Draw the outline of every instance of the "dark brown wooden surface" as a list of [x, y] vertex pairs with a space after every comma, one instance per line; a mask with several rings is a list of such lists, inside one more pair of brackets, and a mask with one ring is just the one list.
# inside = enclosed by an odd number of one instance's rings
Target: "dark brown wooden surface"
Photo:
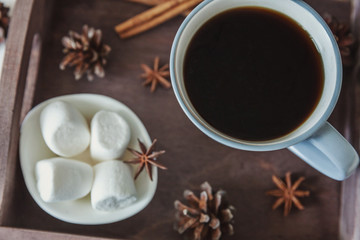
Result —
[[[25, 108], [34, 101], [34, 105], [55, 96], [77, 93], [95, 93], [110, 96], [126, 104], [138, 115], [145, 125], [151, 137], [158, 139], [158, 148], [168, 152], [159, 159], [170, 169], [166, 171], [159, 171], [159, 181], [157, 191], [153, 200], [143, 211], [131, 218], [117, 223], [94, 226], [85, 226], [66, 223], [52, 217], [40, 209], [30, 196], [25, 186], [16, 152], [18, 137], [18, 123], [11, 123], [12, 119], [20, 119], [19, 99], [12, 98], [14, 102], [2, 103], [5, 107], [11, 104], [15, 109], [14, 113], [7, 113], [10, 109], [1, 109], [0, 127], [13, 126], [2, 139], [0, 151], [7, 147], [16, 148], [0, 155], [2, 164], [13, 164], [6, 173], [1, 172], [0, 186], [6, 188], [1, 197], [1, 225], [12, 228], [0, 228], [0, 239], [8, 239], [7, 236], [14, 236], [14, 239], [23, 239], [29, 236], [39, 239], [50, 238], [52, 232], [98, 237], [141, 239], [182, 239], [172, 228], [174, 217], [173, 201], [177, 199], [182, 200], [183, 189], [191, 189], [197, 191], [202, 182], [207, 181], [215, 188], [221, 188], [227, 191], [229, 200], [236, 207], [235, 220], [235, 235], [223, 239], [264, 240], [262, 239], [331, 240], [340, 239], [340, 233], [348, 240], [359, 239], [353, 234], [356, 227], [354, 208], [359, 200], [353, 196], [354, 188], [357, 184], [357, 175], [343, 184], [328, 178], [317, 172], [287, 150], [256, 153], [232, 149], [213, 141], [200, 132], [186, 117], [180, 108], [172, 91], [159, 88], [152, 95], [148, 89], [142, 86], [139, 76], [141, 72], [140, 63], [152, 64], [154, 56], [160, 56], [162, 63], [167, 63], [173, 38], [183, 19], [178, 17], [150, 31], [130, 39], [120, 40], [112, 28], [117, 24], [147, 8], [143, 6], [119, 0], [64, 0], [55, 2], [52, 9], [49, 4], [41, 10], [48, 14], [42, 15], [49, 24], [45, 34], [40, 34], [42, 45], [42, 51], [39, 71], [25, 71], [31, 80], [25, 93]], [[71, 70], [60, 71], [58, 67], [62, 57], [61, 37], [71, 30], [80, 31], [83, 23], [103, 30], [104, 42], [112, 47], [106, 71], [106, 79], [95, 79], [92, 83], [84, 79], [75, 82]], [[305, 206], [304, 212], [294, 209], [288, 217], [283, 218], [281, 208], [272, 212], [271, 207], [275, 199], [265, 195], [265, 191], [276, 188], [271, 181], [271, 174], [282, 176], [288, 171], [293, 172], [293, 180], [300, 176], [305, 176], [306, 180], [300, 187], [311, 191], [311, 197], [301, 200]], [[331, 123], [342, 132], [348, 132], [348, 137], [355, 141], [357, 137], [351, 118], [354, 107], [354, 95], [350, 94], [355, 88], [351, 68], [345, 73], [344, 86], [339, 103], [330, 119]], [[349, 22], [351, 7], [349, 1], [312, 0], [307, 2], [321, 13], [328, 12], [343, 21]], [[4, 89], [0, 89], [1, 99], [18, 94], [15, 87], [9, 87], [14, 91], [4, 95]], [[54, 235], [53, 239], [77, 239], [71, 235]], [[33, 100], [31, 89], [37, 79], [36, 89]], [[3, 78], [1, 87], [7, 87], [8, 81]], [[31, 44], [34, 31], [28, 37]], [[17, 76], [5, 70], [3, 74]], [[29, 65], [37, 67], [33, 60]], [[17, 0], [24, 5], [27, 1]], [[32, 17], [38, 20], [39, 14]], [[9, 65], [9, 71], [14, 67]], [[342, 226], [341, 233], [338, 226]]]
[[[357, 189], [360, 189], [360, 173], [359, 170], [347, 180], [342, 183], [341, 201], [339, 231], [340, 239], [360, 239], [360, 230], [358, 226], [360, 225], [360, 197]], [[351, 130], [344, 131], [344, 133], [351, 133], [346, 136], [351, 139], [356, 149], [360, 149], [359, 143], [360, 115], [360, 90], [359, 86], [360, 74], [360, 63], [359, 59], [360, 55], [360, 47], [357, 50], [357, 58], [358, 60], [350, 71], [347, 77], [349, 83], [347, 89], [348, 102], [352, 102], [354, 104], [346, 104], [348, 109], [355, 115], [349, 118], [349, 113], [347, 120], [349, 122], [354, 121], [353, 129]], [[355, 37], [360, 40], [360, 1], [357, 0], [352, 1], [352, 6], [350, 16], [351, 27]], [[345, 123], [344, 126], [349, 125]]]
[[[6, 216], [6, 210], [10, 209], [9, 205], [14, 194], [14, 187], [16, 180], [14, 173], [18, 163], [17, 159], [18, 157], [19, 121], [22, 107], [26, 76], [31, 46], [31, 39], [35, 30], [42, 34], [42, 24], [45, 14], [38, 14], [44, 10], [39, 0], [36, 4], [29, 0], [28, 4], [21, 4], [20, 0], [15, 9], [14, 13], [19, 18], [13, 18], [10, 25], [13, 30], [8, 35], [7, 47], [4, 63], [2, 77], [0, 84], [0, 109], [1, 113], [0, 118], [0, 129], [1, 133], [0, 142], [0, 160], [1, 164], [0, 173], [0, 204], [1, 208], [0, 217], [1, 226]], [[32, 18], [33, 15], [37, 15], [39, 17]]]

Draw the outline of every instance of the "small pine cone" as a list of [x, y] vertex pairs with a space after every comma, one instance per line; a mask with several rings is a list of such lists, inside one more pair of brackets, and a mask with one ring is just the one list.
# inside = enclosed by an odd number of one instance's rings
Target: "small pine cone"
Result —
[[3, 42], [7, 36], [10, 19], [9, 15], [8, 17], [9, 8], [4, 6], [4, 5], [1, 1], [0, 4], [0, 42]]
[[65, 70], [66, 66], [75, 67], [74, 74], [76, 80], [81, 79], [86, 72], [88, 81], [92, 81], [95, 75], [101, 78], [105, 76], [104, 66], [106, 63], [106, 57], [112, 49], [107, 45], [102, 42], [102, 31], [99, 29], [90, 28], [86, 25], [84, 25], [81, 34], [77, 33], [73, 31], [69, 31], [69, 36], [64, 36], [62, 39], [62, 43], [64, 47], [63, 51], [66, 55], [62, 60], [59, 66], [61, 70]]
[[338, 44], [343, 63], [345, 66], [349, 66], [353, 64], [355, 59], [354, 52], [356, 42], [355, 38], [351, 32], [349, 26], [339, 22], [336, 18], [327, 13], [326, 12], [323, 16], [323, 17], [325, 21], [328, 25], [332, 32]]
[[228, 204], [225, 198], [225, 191], [221, 190], [214, 192], [208, 182], [204, 182], [201, 186], [200, 198], [196, 197], [192, 191], [188, 190], [184, 190], [184, 197], [188, 202], [189, 206], [183, 205], [180, 201], [176, 200], [174, 204], [176, 211], [176, 221], [173, 228], [180, 234], [184, 234], [185, 239], [198, 240], [203, 240], [205, 239], [216, 240], [220, 239], [222, 234], [233, 235], [234, 231], [232, 223], [233, 223], [233, 217], [234, 207]]

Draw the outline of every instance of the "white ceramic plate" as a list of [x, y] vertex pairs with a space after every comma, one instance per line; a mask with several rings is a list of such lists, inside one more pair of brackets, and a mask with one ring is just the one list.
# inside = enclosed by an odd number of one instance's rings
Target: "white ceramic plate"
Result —
[[[127, 120], [131, 130], [131, 139], [128, 147], [139, 149], [137, 141], [138, 137], [146, 146], [150, 146], [151, 140], [144, 126], [137, 116], [127, 107], [123, 104], [111, 98], [105, 96], [92, 94], [74, 94], [53, 98], [43, 102], [35, 107], [28, 113], [21, 126], [20, 139], [20, 161], [22, 170], [26, 185], [31, 195], [38, 205], [46, 212], [54, 217], [67, 222], [79, 224], [104, 224], [119, 221], [127, 218], [137, 213], [147, 206], [155, 194], [157, 183], [157, 169], [153, 167], [153, 181], [150, 180], [145, 171], [141, 173], [135, 182], [138, 200], [128, 207], [111, 212], [103, 212], [95, 210], [91, 207], [90, 194], [79, 200], [54, 203], [46, 203], [41, 199], [36, 186], [35, 169], [36, 162], [40, 160], [56, 156], [47, 146], [44, 141], [41, 133], [39, 119], [42, 109], [51, 102], [60, 100], [71, 104], [77, 108], [85, 117], [89, 123], [94, 114], [100, 110], [108, 110], [117, 112]], [[71, 158], [95, 164], [90, 158], [89, 150], [87, 150], [78, 156]], [[122, 159], [127, 159], [133, 156], [127, 150]], [[137, 165], [132, 168], [136, 169]]]

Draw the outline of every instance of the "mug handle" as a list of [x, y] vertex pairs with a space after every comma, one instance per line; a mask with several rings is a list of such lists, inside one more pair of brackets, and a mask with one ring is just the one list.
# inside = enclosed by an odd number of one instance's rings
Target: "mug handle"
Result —
[[332, 126], [326, 121], [323, 126], [318, 129], [311, 137], [303, 141], [292, 146], [288, 147], [289, 150], [302, 159], [311, 166], [327, 176], [336, 180], [343, 180], [350, 176], [355, 170], [359, 163], [359, 157], [356, 151], [344, 137]]

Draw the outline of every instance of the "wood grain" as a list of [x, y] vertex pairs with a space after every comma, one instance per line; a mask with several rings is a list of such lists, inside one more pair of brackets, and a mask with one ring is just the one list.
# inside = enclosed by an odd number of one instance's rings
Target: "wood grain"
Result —
[[[27, 4], [18, 3], [15, 8], [14, 15], [21, 14], [20, 18], [14, 18], [10, 25], [13, 30], [9, 32], [3, 70], [3, 76], [0, 85], [0, 129], [1, 133], [0, 138], [0, 162], [1, 166], [0, 173], [0, 204], [1, 208], [0, 217], [0, 223], [4, 223], [4, 216], [9, 207], [9, 203], [11, 200], [15, 179], [13, 179], [17, 156], [17, 149], [19, 133], [19, 128], [20, 112], [25, 82], [27, 63], [29, 51], [27, 41], [27, 30], [31, 24], [30, 15], [32, 4], [32, 0]], [[16, 27], [23, 23], [25, 26], [21, 28]], [[12, 49], [10, 52], [8, 49]]]
[[24, 95], [23, 99], [22, 106], [20, 121], [21, 122], [23, 121], [26, 115], [32, 107], [36, 85], [37, 80], [40, 61], [41, 47], [41, 38], [39, 34], [40, 33], [36, 33], [33, 38], [32, 41], [32, 45], [30, 55], [29, 63], [26, 80], [26, 83], [24, 91]]
[[[201, 183], [208, 180], [214, 188], [222, 188], [227, 191], [229, 200], [237, 209], [235, 217], [235, 235], [224, 239], [262, 240], [267, 239], [326, 240], [358, 240], [358, 212], [360, 204], [357, 195], [359, 180], [358, 173], [343, 184], [325, 177], [286, 150], [256, 153], [232, 149], [213, 141], [200, 132], [186, 117], [180, 108], [172, 91], [160, 88], [153, 93], [142, 85], [140, 63], [152, 64], [154, 57], [159, 55], [161, 65], [168, 61], [173, 37], [184, 18], [178, 17], [131, 39], [121, 40], [113, 30], [113, 26], [145, 10], [146, 6], [120, 0], [69, 0], [55, 1], [52, 8], [52, 1], [38, 0], [19, 0], [11, 28], [5, 62], [4, 74], [0, 83], [0, 129], [2, 133], [0, 139], [0, 239], [26, 239], [80, 239], [99, 239], [103, 238], [150, 239], [182, 239], [172, 228], [174, 217], [173, 202], [177, 199], [182, 200], [183, 189], [191, 189], [197, 192]], [[126, 220], [117, 223], [94, 226], [79, 225], [66, 223], [51, 217], [36, 205], [27, 190], [23, 179], [17, 154], [21, 105], [25, 100], [24, 113], [33, 100], [33, 106], [52, 97], [74, 93], [95, 93], [110, 96], [126, 104], [140, 117], [152, 138], [158, 138], [158, 149], [165, 149], [166, 153], [160, 159], [170, 170], [159, 172], [158, 189], [152, 202], [140, 213]], [[71, 70], [60, 71], [58, 66], [62, 58], [61, 37], [71, 30], [80, 31], [84, 23], [103, 30], [104, 42], [112, 47], [106, 68], [106, 77], [89, 82], [85, 79], [75, 81]], [[271, 181], [271, 174], [282, 176], [288, 171], [294, 172], [293, 179], [305, 175], [306, 179], [301, 188], [311, 191], [311, 197], [303, 199], [304, 211], [293, 210], [287, 218], [282, 217], [282, 209], [270, 210], [275, 199], [265, 195], [266, 191], [275, 187]], [[330, 119], [331, 123], [343, 133], [348, 132], [348, 138], [356, 141], [357, 134], [354, 130], [353, 114], [352, 95], [347, 95], [353, 87], [352, 83], [344, 87], [339, 103]], [[328, 12], [349, 23], [351, 5], [349, 1], [312, 0], [307, 2], [321, 13]], [[41, 39], [41, 57], [37, 74], [31, 73], [28, 69], [32, 38], [39, 31]], [[24, 95], [26, 75], [34, 75], [31, 86], [35, 86], [34, 100], [30, 87]]]
[[[64, 234], [42, 231], [31, 230], [23, 229], [19, 229], [8, 227], [1, 227], [0, 230], [0, 239], [7, 239], [18, 240], [22, 239], [22, 240], [26, 239], [37, 240], [35, 239], [43, 240], [47, 239], [56, 240], [75, 240], [73, 239], [80, 240], [114, 240], [116, 239], [105, 238], [93, 237], [89, 237], [71, 234]], [[122, 239], [118, 239], [116, 240], [120, 240]]]
[[[340, 239], [360, 240], [360, 229], [356, 226], [360, 226], [360, 173], [358, 169], [353, 176], [342, 183], [340, 212], [339, 225], [339, 233]], [[345, 127], [345, 136], [350, 140], [358, 152], [359, 150], [359, 120], [360, 112], [358, 109], [360, 102], [359, 74], [360, 64], [360, 48], [358, 48], [357, 56], [354, 68], [349, 69], [345, 69], [347, 76], [347, 87], [345, 88], [346, 94], [346, 99], [348, 104], [346, 108], [347, 113], [344, 117], [348, 128]], [[354, 35], [359, 41], [360, 37], [360, 0], [351, 0], [350, 25]]]

